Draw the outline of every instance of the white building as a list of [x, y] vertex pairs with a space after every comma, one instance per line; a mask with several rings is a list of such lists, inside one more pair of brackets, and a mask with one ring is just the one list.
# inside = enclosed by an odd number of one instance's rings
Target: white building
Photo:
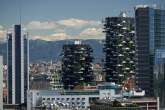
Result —
[[122, 91], [122, 96], [125, 97], [144, 97], [145, 95], [145, 90], [140, 90], [142, 91]]
[[88, 109], [90, 107], [90, 103], [98, 99], [108, 98], [112, 98], [121, 97], [118, 93], [118, 87], [115, 85], [99, 85], [98, 90], [92, 91], [77, 91], [73, 90], [71, 91], [67, 91], [49, 90], [29, 90], [27, 94], [27, 110], [32, 110], [30, 109], [34, 108], [38, 106], [45, 105], [53, 105], [54, 107], [58, 107], [62, 106], [68, 108], [72, 108], [74, 107], [83, 109], [82, 108]]

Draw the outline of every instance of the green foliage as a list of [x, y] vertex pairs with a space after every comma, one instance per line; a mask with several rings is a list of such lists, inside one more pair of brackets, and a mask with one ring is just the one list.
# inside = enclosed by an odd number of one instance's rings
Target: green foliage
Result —
[[50, 70], [51, 73], [55, 73], [56, 71], [53, 69]]
[[136, 104], [127, 104], [126, 107], [138, 107], [138, 105]]
[[120, 104], [113, 104], [113, 107], [122, 107], [122, 105]]
[[35, 71], [37, 72], [32, 72], [28, 75], [30, 75], [30, 77], [40, 73], [40, 71]]
[[90, 104], [99, 104], [97, 100], [96, 99], [92, 101], [91, 102]]

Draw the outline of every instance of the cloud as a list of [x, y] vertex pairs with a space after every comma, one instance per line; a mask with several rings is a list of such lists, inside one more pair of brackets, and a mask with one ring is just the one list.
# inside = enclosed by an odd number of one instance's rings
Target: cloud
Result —
[[5, 42], [6, 40], [6, 31], [2, 29], [4, 28], [2, 27], [4, 26], [0, 25], [0, 41]]
[[4, 26], [0, 25], [0, 29], [3, 29], [3, 27]]
[[[103, 36], [102, 29], [98, 27], [100, 27], [102, 23], [100, 21], [94, 20], [87, 20], [72, 18], [68, 18], [70, 19], [66, 19], [54, 21], [53, 20], [51, 21], [32, 21], [25, 25], [25, 30], [29, 31], [30, 30], [38, 30], [35, 32], [39, 32], [45, 30], [44, 32], [49, 33], [48, 35], [43, 35], [39, 34], [35, 36], [32, 36], [31, 39], [39, 39], [49, 41], [63, 40], [68, 39], [104, 39], [104, 34]], [[84, 30], [82, 29], [87, 28]]]
[[79, 28], [81, 28], [88, 25], [95, 26], [97, 26], [101, 24], [101, 22], [99, 21], [91, 21], [83, 20], [72, 18], [68, 19], [62, 20], [57, 21], [58, 24], [68, 27]]
[[62, 33], [66, 32], [66, 30], [64, 29], [55, 29], [55, 31], [53, 32]]
[[65, 34], [67, 33], [54, 33], [56, 34], [52, 34], [51, 36], [53, 40], [63, 40], [68, 39], [66, 38], [70, 36]]
[[101, 28], [88, 28], [84, 30], [80, 33], [80, 37], [84, 38], [85, 39], [104, 39], [104, 36], [102, 32], [104, 30]]
[[48, 38], [44, 36], [33, 36], [31, 37], [30, 38], [30, 39], [35, 40], [37, 39], [44, 40], [48, 41]]
[[56, 23], [52, 21], [50, 22], [46, 21], [44, 22], [36, 21], [32, 21], [26, 25], [26, 28], [29, 30], [45, 30], [52, 29], [56, 27]]
[[48, 36], [34, 36], [30, 38], [34, 40], [39, 39], [49, 41], [65, 40], [68, 39], [103, 39], [105, 38], [103, 32], [102, 34], [103, 29], [101, 28], [88, 28], [79, 33], [74, 35], [73, 33], [73, 35], [69, 35], [64, 32], [55, 33]]
[[51, 41], [63, 40], [67, 39], [67, 36], [69, 36], [65, 33], [55, 33], [49, 36], [32, 36], [31, 39], [34, 40], [38, 39], [42, 40]]
[[67, 19], [55, 21], [42, 21], [44, 22], [38, 21], [32, 21], [28, 23], [25, 27], [27, 30], [44, 30], [53, 29], [57, 27], [59, 28], [59, 27], [63, 26], [71, 28], [78, 28], [78, 29], [83, 27], [86, 26], [97, 26], [101, 25], [101, 22], [99, 21], [90, 20], [88, 21], [89, 20], [84, 20], [72, 18], [68, 19]]

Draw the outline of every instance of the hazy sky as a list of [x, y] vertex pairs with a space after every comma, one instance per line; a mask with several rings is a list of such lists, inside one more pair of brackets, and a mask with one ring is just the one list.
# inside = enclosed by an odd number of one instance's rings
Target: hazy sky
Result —
[[126, 11], [128, 16], [134, 16], [134, 8], [132, 8], [136, 5], [143, 4], [149, 4], [149, 5], [157, 3], [158, 4], [162, 4], [162, 6], [165, 6], [165, 0], [0, 0], [0, 39], [2, 40], [5, 38], [6, 30], [12, 30], [9, 28], [11, 28], [13, 24], [18, 24], [20, 23], [19, 10], [21, 7], [21, 22], [24, 28], [25, 29], [29, 32], [31, 40], [32, 39], [55, 40], [72, 39], [76, 38], [85, 39], [102, 39], [104, 38], [104, 34], [102, 34], [102, 30], [103, 26], [101, 22], [105, 17], [110, 16], [118, 16], [121, 11]]

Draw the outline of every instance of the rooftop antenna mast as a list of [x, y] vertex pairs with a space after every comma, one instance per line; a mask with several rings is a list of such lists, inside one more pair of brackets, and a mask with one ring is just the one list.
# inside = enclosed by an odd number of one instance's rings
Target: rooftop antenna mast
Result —
[[161, 4], [160, 4], [159, 0], [154, 0], [154, 4], [156, 4], [156, 8], [160, 9], [161, 8]]
[[19, 6], [19, 22], [21, 26], [21, 18], [22, 20], [21, 15], [22, 9], [21, 4], [21, 0], [18, 0], [19, 4], [18, 2]]

